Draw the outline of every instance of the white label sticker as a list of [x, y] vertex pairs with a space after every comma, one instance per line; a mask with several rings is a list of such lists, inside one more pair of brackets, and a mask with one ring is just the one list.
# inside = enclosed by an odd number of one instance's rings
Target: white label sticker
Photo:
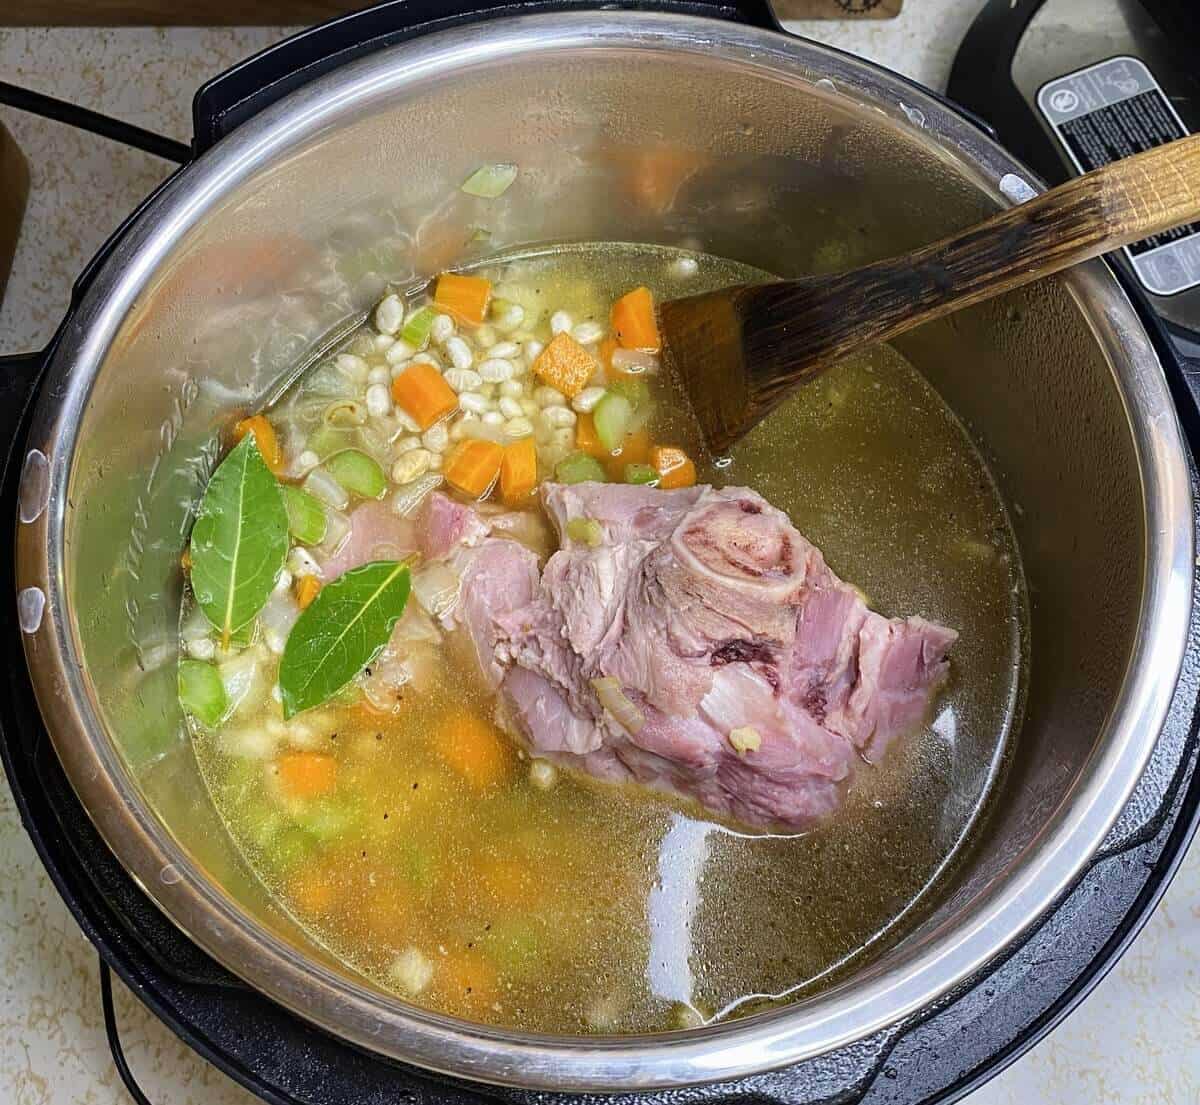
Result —
[[[1150, 70], [1136, 57], [1116, 57], [1048, 82], [1038, 92], [1037, 105], [1079, 171], [1087, 172], [1114, 161], [1188, 135], [1187, 129]], [[1136, 242], [1125, 251], [1142, 285], [1154, 295], [1168, 296], [1200, 285], [1200, 224], [1193, 224]]]

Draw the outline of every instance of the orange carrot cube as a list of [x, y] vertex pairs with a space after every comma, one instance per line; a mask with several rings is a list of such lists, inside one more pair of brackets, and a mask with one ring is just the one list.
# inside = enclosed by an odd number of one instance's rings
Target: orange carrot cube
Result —
[[445, 272], [438, 277], [434, 295], [434, 306], [466, 323], [481, 324], [485, 320], [492, 290], [491, 281], [481, 277]]
[[568, 333], [564, 331], [556, 335], [537, 357], [532, 367], [534, 374], [546, 384], [555, 388], [569, 398], [575, 398], [584, 388], [598, 367], [594, 357]]
[[611, 314], [611, 325], [621, 346], [649, 353], [658, 353], [661, 349], [661, 338], [658, 330], [652, 293], [642, 285], [623, 296], [614, 304]]
[[253, 434], [259, 452], [272, 473], [278, 474], [283, 467], [283, 455], [276, 433], [267, 418], [261, 414], [252, 416], [237, 422], [234, 428], [235, 439], [239, 442], [248, 434]]
[[649, 451], [649, 462], [660, 474], [659, 488], [670, 489], [692, 486], [696, 483], [697, 476], [694, 462], [683, 450], [673, 446], [656, 446]]
[[391, 391], [394, 402], [413, 418], [424, 431], [455, 410], [458, 405], [457, 395], [434, 366], [423, 362], [412, 364], [392, 380]]
[[490, 492], [500, 474], [505, 451], [502, 446], [494, 442], [477, 439], [466, 439], [459, 443], [446, 461], [443, 470], [444, 477], [454, 488], [475, 499], [482, 499]]

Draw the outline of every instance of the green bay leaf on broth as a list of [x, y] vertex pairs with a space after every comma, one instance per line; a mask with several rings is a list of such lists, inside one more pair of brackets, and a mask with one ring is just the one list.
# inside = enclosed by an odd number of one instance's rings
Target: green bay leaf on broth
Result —
[[345, 573], [324, 587], [299, 617], [289, 635], [280, 664], [279, 679], [285, 719], [301, 711], [322, 704], [344, 687], [383, 649], [405, 607], [410, 592], [410, 570], [404, 561], [374, 561]]
[[213, 474], [201, 500], [191, 538], [191, 586], [205, 617], [221, 634], [225, 643], [252, 622], [269, 598], [285, 562], [289, 547], [287, 514], [278, 483], [259, 452], [252, 435], [247, 435], [228, 455]]

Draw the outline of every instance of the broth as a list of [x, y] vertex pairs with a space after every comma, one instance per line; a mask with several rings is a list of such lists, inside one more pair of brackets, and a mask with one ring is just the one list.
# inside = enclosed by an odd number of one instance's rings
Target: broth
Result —
[[[739, 1015], [819, 988], [898, 937], [965, 845], [1000, 771], [1019, 698], [1024, 591], [1019, 562], [998, 490], [964, 429], [916, 370], [888, 346], [839, 364], [771, 415], [725, 459], [706, 458], [679, 395], [660, 377], [654, 436], [683, 445], [696, 460], [700, 482], [751, 487], [788, 514], [839, 575], [863, 588], [872, 607], [886, 614], [918, 613], [959, 630], [949, 682], [937, 698], [931, 725], [894, 745], [881, 765], [860, 767], [841, 812], [806, 835], [776, 836], [741, 832], [676, 799], [559, 772], [551, 785], [506, 737], [466, 771], [441, 740], [449, 719], [494, 715], [461, 629], [430, 651], [422, 683], [389, 715], [337, 700], [293, 719], [287, 741], [334, 757], [338, 773], [335, 794], [301, 802], [282, 796], [271, 756], [278, 746], [279, 707], [269, 693], [275, 656], [256, 673], [258, 702], [215, 730], [193, 727], [193, 747], [217, 808], [248, 862], [285, 909], [331, 952], [378, 985], [431, 1009], [486, 1022], [548, 1032], [649, 1032]], [[566, 246], [493, 261], [482, 267], [500, 290], [516, 287], [530, 312], [544, 306], [537, 336], [546, 338], [550, 310], [604, 322], [615, 297], [641, 283], [661, 299], [764, 276], [724, 260], [648, 246]], [[307, 376], [281, 402], [283, 412], [304, 401]]]

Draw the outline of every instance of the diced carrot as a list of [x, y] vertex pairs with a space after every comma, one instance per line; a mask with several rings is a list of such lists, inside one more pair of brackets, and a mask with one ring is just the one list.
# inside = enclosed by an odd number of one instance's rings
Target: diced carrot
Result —
[[597, 368], [597, 362], [589, 352], [568, 333], [564, 331], [556, 335], [533, 362], [532, 371], [546, 384], [555, 388], [569, 398], [574, 398], [582, 391]]
[[311, 799], [323, 796], [333, 790], [336, 782], [337, 764], [331, 756], [310, 752], [290, 752], [280, 757], [276, 764], [277, 773], [282, 789], [289, 798]]
[[645, 428], [626, 435], [619, 450], [606, 454], [601, 458], [611, 481], [620, 482], [624, 480], [624, 469], [627, 464], [642, 464], [650, 462], [651, 438]]
[[434, 304], [443, 311], [465, 322], [479, 324], [485, 320], [492, 289], [491, 282], [484, 278], [447, 272], [439, 275], [434, 295]]
[[498, 906], [508, 908], [531, 906], [539, 896], [539, 882], [529, 865], [513, 858], [503, 858], [489, 861], [481, 866], [480, 879], [484, 889]]
[[235, 439], [240, 442], [248, 433], [253, 434], [258, 449], [268, 467], [276, 475], [283, 469], [283, 455], [275, 432], [269, 421], [262, 415], [255, 415], [237, 422], [234, 428]]
[[490, 1005], [498, 998], [498, 982], [496, 969], [488, 959], [475, 950], [453, 949], [447, 955], [435, 957], [435, 985], [447, 1002], [460, 1010], [478, 1010]]
[[613, 306], [611, 314], [611, 323], [618, 342], [625, 348], [636, 349], [649, 353], [658, 353], [661, 348], [661, 340], [657, 325], [653, 297], [647, 287], [641, 286], [621, 297]]
[[534, 491], [537, 484], [537, 460], [535, 444], [531, 437], [527, 437], [505, 446], [500, 473], [501, 496], [505, 504], [512, 506], [522, 504]]
[[295, 592], [297, 603], [302, 610], [307, 608], [316, 597], [322, 587], [318, 579], [312, 575], [305, 575], [300, 578], [295, 586]]
[[612, 373], [614, 370], [612, 364], [612, 356], [616, 349], [620, 348], [619, 342], [612, 335], [608, 335], [603, 338], [598, 347], [597, 355], [602, 367], [606, 373]]
[[639, 207], [655, 215], [663, 215], [672, 208], [678, 193], [686, 180], [706, 163], [706, 156], [694, 151], [658, 146], [650, 149], [639, 150], [632, 160], [626, 178], [626, 183]]
[[503, 780], [510, 772], [512, 765], [512, 751], [497, 729], [475, 714], [462, 710], [453, 714], [440, 728], [439, 750], [446, 763], [473, 787], [482, 790]]
[[399, 949], [422, 932], [420, 920], [424, 915], [423, 909], [419, 913], [412, 897], [400, 890], [396, 880], [389, 879], [382, 882], [382, 888], [368, 893], [362, 909], [362, 926], [369, 935], [384, 946]]
[[485, 497], [493, 487], [500, 473], [505, 451], [502, 446], [494, 442], [478, 439], [465, 439], [458, 444], [445, 462], [443, 474], [448, 483], [465, 494], [477, 499]]
[[425, 362], [415, 362], [392, 380], [391, 391], [394, 402], [416, 420], [422, 430], [429, 428], [457, 408], [458, 402], [457, 396], [435, 367]]
[[289, 896], [303, 914], [316, 914], [327, 913], [334, 906], [336, 897], [330, 871], [323, 867], [310, 867], [304, 869], [291, 879], [288, 886]]
[[591, 413], [583, 413], [578, 416], [576, 424], [576, 449], [598, 459], [604, 459], [610, 455], [599, 439]]
[[649, 451], [649, 462], [660, 474], [659, 489], [671, 489], [691, 486], [695, 484], [697, 478], [695, 466], [692, 460], [683, 450], [673, 446], [656, 446]]

